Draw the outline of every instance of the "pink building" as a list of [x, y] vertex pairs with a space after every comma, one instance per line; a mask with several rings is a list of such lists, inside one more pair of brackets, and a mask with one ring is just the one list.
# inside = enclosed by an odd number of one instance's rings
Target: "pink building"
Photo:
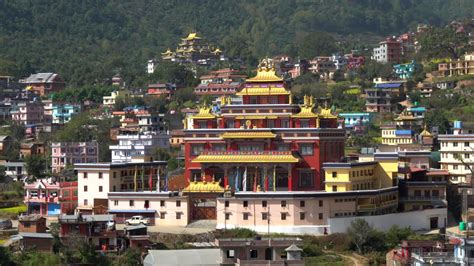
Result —
[[347, 59], [347, 69], [351, 70], [360, 68], [360, 67], [364, 65], [365, 61], [365, 57], [364, 56], [360, 56], [350, 53], [352, 54], [346, 54], [345, 56]]
[[31, 125], [35, 125], [43, 123], [44, 108], [42, 103], [38, 101], [30, 101], [28, 102], [24, 102], [18, 103], [18, 105], [11, 111], [12, 119], [15, 123], [21, 124], [25, 126]]
[[97, 163], [99, 154], [99, 146], [96, 140], [89, 142], [66, 142], [62, 143], [58, 142], [51, 144], [52, 154], [51, 152], [52, 162], [52, 169], [53, 173], [59, 173], [68, 165], [73, 165], [77, 163]]
[[77, 181], [67, 182], [57, 182], [52, 180], [40, 179], [33, 183], [24, 185], [26, 195], [23, 202], [27, 205], [29, 214], [52, 215], [58, 215], [61, 213], [72, 213], [77, 205]]

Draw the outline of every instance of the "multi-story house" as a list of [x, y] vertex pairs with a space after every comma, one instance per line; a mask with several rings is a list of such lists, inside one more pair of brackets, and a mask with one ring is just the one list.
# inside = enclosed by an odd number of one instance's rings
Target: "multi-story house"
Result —
[[68, 166], [72, 166], [78, 163], [97, 163], [99, 159], [99, 146], [97, 141], [91, 141], [89, 142], [55, 142], [51, 143], [51, 165], [53, 173], [59, 173]]
[[381, 126], [382, 136], [382, 144], [389, 145], [410, 144], [414, 143], [416, 142], [415, 131], [410, 129], [398, 129], [397, 126], [393, 125], [384, 125], [386, 126]]
[[148, 84], [147, 93], [147, 95], [159, 97], [163, 97], [169, 100], [170, 100], [172, 95], [176, 92], [177, 88], [176, 84], [172, 83], [157, 83], [155, 84]]
[[379, 83], [375, 84], [374, 88], [369, 88], [365, 89], [366, 95], [366, 112], [372, 112], [385, 113], [394, 111], [394, 106], [400, 96], [403, 92], [403, 83], [395, 82], [391, 83]]
[[157, 148], [169, 149], [170, 145], [170, 136], [164, 121], [164, 114], [158, 114], [142, 108], [128, 108], [123, 111], [114, 112], [113, 114], [120, 117], [121, 126], [117, 138], [119, 142], [118, 145], [112, 145], [110, 146], [112, 162], [121, 162], [144, 161], [150, 160], [153, 156]]
[[72, 213], [77, 205], [77, 181], [57, 182], [50, 179], [40, 179], [35, 182], [24, 186], [26, 197], [25, 195], [24, 201], [28, 208], [27, 212], [30, 214], [51, 215], [58, 215], [62, 213]]
[[11, 111], [12, 120], [17, 123], [21, 124], [25, 126], [29, 126], [42, 124], [44, 121], [44, 108], [42, 103], [38, 99], [33, 101], [29, 101], [23, 102], [18, 103]]
[[60, 215], [58, 219], [60, 227], [59, 235], [62, 241], [68, 241], [68, 238], [72, 238], [73, 241], [75, 236], [76, 237], [84, 238], [87, 242], [92, 244], [96, 250], [106, 251], [110, 250], [114, 251], [117, 247], [117, 231], [115, 230], [114, 215], [83, 215], [80, 213], [76, 215]]
[[469, 53], [471, 54], [465, 54], [462, 59], [456, 60], [450, 59], [448, 62], [444, 63], [440, 63], [438, 66], [438, 70], [441, 76], [446, 76], [469, 75], [474, 74], [474, 53]]
[[27, 78], [19, 81], [26, 85], [28, 90], [32, 91], [36, 93], [41, 96], [47, 95], [52, 92], [57, 92], [63, 90], [65, 87], [65, 83], [63, 79], [57, 74], [53, 73], [39, 73], [35, 74], [32, 74]]
[[466, 183], [466, 177], [473, 174], [471, 170], [474, 169], [474, 134], [466, 129], [463, 129], [461, 121], [456, 121], [454, 124], [453, 134], [443, 134], [438, 135], [438, 140], [440, 143], [440, 152], [441, 158], [440, 163], [442, 169], [449, 171], [451, 178], [451, 182], [456, 183]]
[[[115, 206], [120, 206], [114, 209], [123, 211], [126, 207], [122, 203], [115, 205], [115, 199], [125, 196], [121, 194], [117, 194], [118, 198], [114, 198], [110, 206], [108, 193], [119, 192], [138, 192], [143, 191], [154, 192], [166, 189], [166, 174], [165, 172], [166, 162], [158, 161], [154, 162], [126, 163], [85, 163], [75, 164], [74, 168], [77, 173], [78, 179], [78, 210], [84, 213], [101, 213], [105, 209]], [[141, 205], [138, 200], [143, 198], [136, 194], [126, 200], [127, 208], [135, 206], [135, 202], [131, 204], [129, 200], [137, 201], [136, 210], [146, 210], [143, 201]], [[154, 213], [155, 209], [151, 212]]]
[[194, 90], [194, 94], [201, 96], [207, 95], [214, 99], [222, 96], [233, 95], [242, 89], [245, 81], [246, 75], [238, 74], [238, 70], [226, 69], [219, 69], [221, 70], [212, 71], [207, 74], [200, 77], [201, 82]]
[[379, 46], [373, 49], [372, 58], [372, 60], [374, 60], [381, 63], [400, 63], [402, 54], [402, 42], [398, 40], [394, 37], [390, 37], [386, 39], [386, 40], [379, 43]]
[[350, 54], [346, 54], [345, 56], [347, 59], [347, 68], [348, 70], [352, 70], [357, 69], [364, 65], [365, 61], [365, 57], [360, 55], [356, 55], [352, 53]]
[[357, 133], [361, 132], [365, 132], [366, 128], [366, 127], [370, 122], [373, 116], [372, 113], [341, 113], [338, 115], [344, 119], [344, 124], [345, 128]]
[[151, 59], [147, 61], [147, 72], [148, 74], [152, 74], [154, 73], [156, 68], [158, 65], [158, 60], [154, 59]]
[[308, 70], [312, 72], [313, 73], [321, 75], [322, 78], [331, 78], [334, 73], [337, 69], [335, 64], [331, 57], [322, 56], [318, 56], [309, 61], [309, 66]]
[[62, 125], [68, 123], [72, 118], [73, 117], [81, 112], [81, 106], [77, 104], [72, 104], [66, 103], [64, 104], [53, 104], [52, 113], [52, 122], [53, 124]]
[[336, 68], [336, 70], [343, 70], [346, 68], [348, 61], [347, 57], [343, 55], [337, 54], [333, 54], [331, 57], [331, 59], [333, 62]]
[[116, 98], [119, 97], [125, 98], [130, 97], [130, 95], [129, 91], [125, 90], [118, 90], [112, 92], [111, 95], [103, 96], [103, 105], [109, 108], [113, 109], [114, 106], [116, 102]]

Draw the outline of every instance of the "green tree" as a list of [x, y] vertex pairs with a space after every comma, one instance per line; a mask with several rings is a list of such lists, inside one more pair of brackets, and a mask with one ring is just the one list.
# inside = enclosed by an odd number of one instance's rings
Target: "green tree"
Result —
[[26, 169], [29, 175], [34, 179], [38, 179], [43, 178], [46, 174], [47, 169], [48, 171], [48, 162], [46, 157], [42, 155], [29, 155], [24, 158], [25, 164]]
[[304, 58], [312, 58], [316, 56], [325, 55], [330, 55], [338, 50], [337, 49], [334, 38], [330, 34], [319, 31], [311, 32], [306, 35], [298, 45], [298, 55]]
[[420, 53], [423, 57], [427, 59], [448, 57], [453, 59], [457, 59], [466, 51], [471, 47], [468, 46], [469, 38], [467, 34], [463, 32], [457, 32], [453, 29], [449, 27], [432, 27], [421, 35], [419, 38], [419, 43], [421, 47]]
[[131, 248], [129, 248], [120, 256], [118, 260], [117, 265], [132, 266], [137, 266], [142, 265], [142, 261], [141, 252], [139, 249]]
[[373, 228], [363, 219], [356, 219], [351, 222], [350, 226], [347, 230], [347, 233], [350, 238], [352, 242], [355, 246], [357, 250], [357, 252], [362, 253], [364, 250], [364, 246], [366, 245], [370, 235], [373, 230]]

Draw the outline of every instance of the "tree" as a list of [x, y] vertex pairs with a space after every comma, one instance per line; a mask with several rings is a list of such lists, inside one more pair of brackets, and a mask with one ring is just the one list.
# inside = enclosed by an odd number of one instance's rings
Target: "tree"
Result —
[[325, 55], [330, 55], [335, 52], [336, 52], [337, 48], [335, 44], [335, 39], [329, 34], [325, 32], [317, 31], [315, 32], [311, 32], [306, 35], [298, 45], [298, 55], [304, 58], [312, 58], [316, 56]]
[[142, 259], [140, 250], [135, 248], [129, 248], [119, 257], [117, 265], [131, 266], [137, 266], [142, 265]]
[[358, 252], [362, 254], [365, 243], [366, 244], [373, 229], [364, 219], [356, 219], [352, 221], [350, 226], [347, 230], [347, 234], [348, 234], [352, 242], [355, 246]]
[[48, 168], [48, 162], [46, 157], [42, 155], [29, 155], [24, 158], [26, 169], [29, 175], [30, 176], [31, 176], [35, 179], [39, 179], [44, 177]]
[[427, 59], [448, 57], [454, 59], [458, 59], [463, 53], [469, 49], [469, 37], [463, 32], [457, 32], [453, 29], [449, 27], [433, 27], [424, 33], [419, 37], [420, 53], [423, 57]]

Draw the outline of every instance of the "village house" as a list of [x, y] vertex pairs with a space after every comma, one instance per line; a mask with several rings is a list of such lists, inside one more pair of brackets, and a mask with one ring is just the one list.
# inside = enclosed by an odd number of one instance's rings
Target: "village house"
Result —
[[59, 75], [55, 73], [38, 73], [36, 74], [32, 74], [27, 78], [20, 80], [20, 84], [21, 83], [27, 86], [27, 90], [34, 92], [40, 96], [44, 96], [50, 93], [55, 92], [59, 92], [65, 88], [65, 83], [63, 79]]
[[51, 166], [53, 173], [59, 173], [67, 167], [70, 166], [71, 168], [74, 164], [81, 163], [97, 163], [99, 160], [99, 145], [97, 141], [91, 141], [89, 142], [55, 142], [51, 143]]

